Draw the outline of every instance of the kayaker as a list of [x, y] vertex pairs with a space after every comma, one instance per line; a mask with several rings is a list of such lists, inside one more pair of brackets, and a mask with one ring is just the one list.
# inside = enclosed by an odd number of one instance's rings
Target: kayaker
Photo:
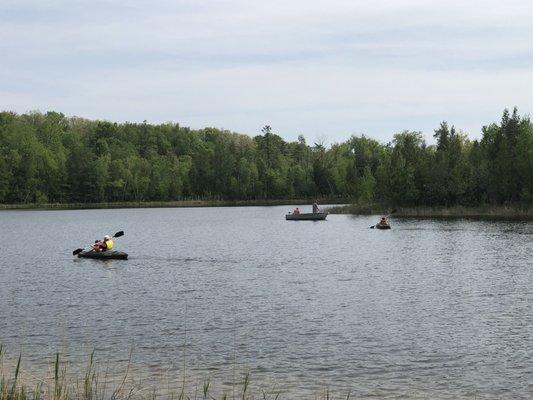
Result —
[[300, 214], [300, 211], [298, 207], [293, 211], [293, 214], [298, 215]]
[[95, 244], [92, 246], [95, 251], [100, 252], [105, 251], [112, 250], [114, 244], [110, 236], [109, 235], [105, 235], [103, 240], [101, 241], [95, 241]]
[[386, 217], [381, 217], [380, 224], [383, 225], [388, 225], [388, 221], [387, 221]]
[[313, 204], [312, 209], [314, 214], [319, 213], [319, 208], [316, 200]]
[[105, 248], [106, 246], [105, 250], [109, 250], [109, 251], [113, 249], [114, 244], [112, 239], [109, 235], [105, 235], [104, 240]]

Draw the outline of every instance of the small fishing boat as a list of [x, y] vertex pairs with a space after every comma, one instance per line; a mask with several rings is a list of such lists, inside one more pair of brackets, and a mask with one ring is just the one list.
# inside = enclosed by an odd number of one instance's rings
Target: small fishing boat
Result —
[[286, 220], [309, 220], [314, 221], [325, 220], [328, 214], [327, 212], [319, 212], [317, 213], [292, 213], [286, 214]]
[[87, 251], [83, 251], [77, 254], [79, 258], [87, 258], [107, 260], [108, 259], [118, 259], [125, 260], [128, 258], [128, 254], [123, 252], [117, 251], [106, 251], [98, 252], [91, 250]]

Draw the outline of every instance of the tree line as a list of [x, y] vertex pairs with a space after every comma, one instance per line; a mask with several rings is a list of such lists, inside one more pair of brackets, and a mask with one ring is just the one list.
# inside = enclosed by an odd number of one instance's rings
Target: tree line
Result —
[[401, 206], [476, 206], [484, 204], [531, 206], [533, 190], [533, 125], [528, 117], [520, 116], [515, 108], [512, 113], [504, 110], [500, 123], [492, 123], [483, 127], [481, 140], [471, 140], [463, 133], [444, 121], [435, 131], [436, 145], [427, 145], [420, 131], [405, 131], [395, 134], [391, 143], [383, 144], [366, 136], [353, 136], [346, 141], [327, 147], [320, 143], [308, 144], [302, 135], [294, 142], [286, 142], [267, 125], [258, 136], [252, 137], [212, 128], [193, 130], [178, 124], [116, 123], [69, 117], [57, 112], [16, 114], [12, 112], [0, 112], [0, 203], [84, 203], [135, 201], [169, 201], [185, 199], [214, 199], [235, 200], [337, 197], [350, 198], [359, 203], [377, 202]]

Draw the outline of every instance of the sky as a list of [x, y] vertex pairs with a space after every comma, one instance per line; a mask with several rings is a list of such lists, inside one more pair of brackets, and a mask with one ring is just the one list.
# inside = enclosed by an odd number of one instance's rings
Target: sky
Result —
[[215, 127], [252, 135], [258, 134], [266, 123], [287, 140], [295, 140], [300, 133], [309, 141], [332, 143], [346, 140], [353, 134], [364, 134], [383, 142], [390, 141], [395, 133], [405, 130], [422, 131], [429, 142], [440, 122], [446, 120], [473, 138], [479, 137], [482, 126], [499, 120], [503, 109], [517, 106], [522, 114], [533, 112], [533, 1], [437, 1], [403, 0], [386, 1], [244, 0], [127, 0], [0, 0], [0, 109], [18, 112], [55, 110], [73, 116], [122, 122], [174, 122], [194, 128]]

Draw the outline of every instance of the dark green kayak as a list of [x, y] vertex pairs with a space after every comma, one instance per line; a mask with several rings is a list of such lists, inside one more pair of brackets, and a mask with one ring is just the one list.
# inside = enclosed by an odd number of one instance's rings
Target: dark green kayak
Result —
[[123, 252], [115, 251], [108, 251], [98, 252], [90, 250], [91, 251], [84, 251], [79, 253], [77, 257], [81, 258], [104, 259], [102, 260], [110, 259], [118, 259], [125, 260], [128, 258], [128, 254]]
[[375, 228], [378, 229], [391, 229], [391, 226], [389, 224], [385, 224], [379, 223], [375, 225]]

